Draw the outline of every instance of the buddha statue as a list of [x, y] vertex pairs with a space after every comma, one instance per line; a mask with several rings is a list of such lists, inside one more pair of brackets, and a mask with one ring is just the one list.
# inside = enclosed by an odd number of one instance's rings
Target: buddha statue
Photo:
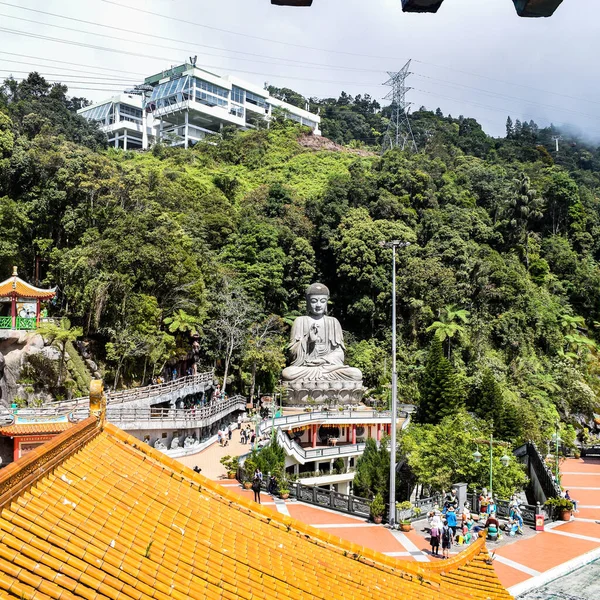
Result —
[[[289, 390], [298, 392], [305, 388], [306, 395], [317, 396], [328, 390], [333, 391], [326, 396], [332, 396], [336, 393], [343, 396], [342, 390], [362, 390], [362, 375], [359, 369], [353, 368], [344, 364], [344, 353], [345, 349], [341, 325], [336, 318], [327, 316], [327, 305], [329, 297], [329, 290], [324, 284], [314, 283], [306, 291], [306, 296], [308, 315], [297, 317], [292, 326], [290, 344], [288, 348], [292, 363], [282, 371], [282, 380]], [[340, 382], [341, 385], [332, 385], [332, 382]]]

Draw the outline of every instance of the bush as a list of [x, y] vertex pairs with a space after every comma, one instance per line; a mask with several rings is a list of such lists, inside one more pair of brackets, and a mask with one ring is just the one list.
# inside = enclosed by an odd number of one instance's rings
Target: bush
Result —
[[571, 511], [575, 508], [573, 502], [565, 498], [550, 498], [545, 502], [544, 506], [548, 508], [552, 511], [555, 516], [559, 516], [562, 511]]
[[382, 517], [385, 511], [385, 506], [382, 495], [379, 493], [377, 493], [370, 504], [370, 508], [371, 516], [375, 518], [376, 517]]

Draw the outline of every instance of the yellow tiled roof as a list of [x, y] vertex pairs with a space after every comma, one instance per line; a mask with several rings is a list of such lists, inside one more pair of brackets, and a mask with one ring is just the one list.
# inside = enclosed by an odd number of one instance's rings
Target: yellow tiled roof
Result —
[[0, 599], [68, 599], [78, 598], [126, 600], [247, 599], [281, 600], [294, 599], [352, 600], [401, 598], [405, 600], [498, 599], [510, 598], [485, 560], [488, 556], [481, 539], [458, 557], [438, 564], [404, 562], [342, 540], [235, 495], [111, 425], [101, 426], [92, 416], [0, 471]]
[[18, 436], [37, 435], [61, 433], [71, 427], [73, 423], [67, 422], [58, 422], [56, 423], [42, 423], [20, 424], [13, 424], [0, 427], [0, 435], [13, 437]]
[[0, 283], [0, 296], [3, 297], [14, 295], [14, 296], [29, 298], [52, 299], [56, 294], [56, 289], [42, 289], [31, 285], [16, 276], [14, 276]]

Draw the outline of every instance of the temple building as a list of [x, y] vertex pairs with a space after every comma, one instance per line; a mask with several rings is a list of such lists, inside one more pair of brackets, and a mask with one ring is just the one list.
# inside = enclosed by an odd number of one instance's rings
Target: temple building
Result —
[[397, 598], [431, 600], [471, 599], [479, 600], [512, 598], [498, 581], [482, 537], [456, 557], [435, 563], [406, 562], [341, 539], [241, 497], [105, 422], [105, 402], [100, 383], [95, 381], [90, 396], [90, 416], [0, 471], [0, 600], [98, 598], [149, 600], [226, 599], [296, 600], [300, 598], [359, 600]]
[[38, 288], [24, 281], [18, 276], [17, 267], [15, 266], [11, 277], [0, 283], [0, 329], [17, 330], [33, 330], [39, 326], [42, 311], [41, 303], [52, 299], [56, 294], [56, 288], [48, 289]]
[[55, 417], [37, 417], [33, 415], [20, 416], [16, 412], [13, 416], [13, 423], [0, 426], [0, 447], [3, 451], [3, 446], [8, 443], [11, 447], [14, 462], [28, 453], [74, 425], [69, 420], [67, 415]]

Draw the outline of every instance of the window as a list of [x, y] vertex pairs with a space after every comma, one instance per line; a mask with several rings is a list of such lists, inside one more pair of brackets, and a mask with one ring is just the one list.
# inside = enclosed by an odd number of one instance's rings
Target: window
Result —
[[190, 80], [189, 76], [185, 76], [170, 80], [157, 86], [153, 90], [150, 100], [156, 100], [177, 94], [178, 93], [189, 90], [190, 84]]
[[239, 104], [243, 104], [246, 96], [246, 91], [233, 85], [231, 95], [231, 100]]
[[246, 92], [246, 102], [257, 106], [266, 109], [268, 106], [265, 98], [262, 97], [247, 91]]
[[241, 106], [236, 105], [232, 105], [229, 110], [230, 114], [243, 119], [244, 117], [244, 108]]
[[194, 79], [195, 89], [195, 101], [210, 106], [216, 106], [227, 107], [229, 103], [228, 104], [229, 90], [196, 78]]
[[138, 121], [142, 121], [142, 110], [137, 108], [126, 105], [121, 103], [119, 108], [120, 120]]
[[90, 109], [85, 111], [80, 114], [89, 121], [93, 121], [104, 122], [110, 111], [112, 107], [112, 103], [108, 103], [96, 106], [95, 106]]

